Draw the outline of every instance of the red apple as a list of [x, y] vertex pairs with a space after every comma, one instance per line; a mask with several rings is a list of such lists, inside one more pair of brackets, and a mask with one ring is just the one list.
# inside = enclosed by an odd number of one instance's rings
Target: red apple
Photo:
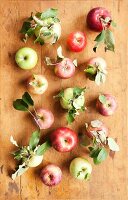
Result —
[[48, 186], [54, 186], [60, 183], [60, 182], [62, 178], [62, 172], [60, 168], [54, 164], [50, 164], [48, 165], [41, 170], [41, 172], [40, 176], [43, 183]]
[[40, 108], [36, 110], [36, 115], [37, 119], [35, 119], [36, 123], [39, 125], [40, 129], [47, 129], [51, 127], [54, 121], [54, 117], [51, 111], [47, 110], [47, 109]]
[[96, 106], [98, 110], [102, 115], [107, 116], [113, 115], [117, 107], [117, 103], [115, 97], [110, 94], [103, 94], [99, 95], [99, 96], [97, 100]]
[[78, 137], [76, 133], [72, 130], [66, 127], [59, 127], [61, 128], [57, 128], [54, 132], [51, 133], [50, 138], [52, 145], [57, 151], [62, 152], [68, 152], [72, 150], [77, 144], [78, 140]]
[[103, 131], [107, 137], [108, 135], [108, 130], [106, 126], [104, 125], [106, 124], [102, 124], [104, 123], [99, 120], [94, 120], [92, 121], [88, 124], [86, 124], [86, 128], [85, 133], [89, 138], [93, 138], [93, 132], [96, 132]]
[[[109, 27], [110, 26], [111, 16], [110, 12], [106, 9], [101, 7], [97, 7], [92, 9], [91, 9], [88, 14], [87, 17], [87, 23], [89, 28], [95, 31], [101, 32], [104, 29]], [[104, 21], [107, 17], [109, 19], [108, 22], [109, 23], [105, 23]]]
[[64, 58], [61, 62], [57, 63], [54, 70], [55, 70], [55, 74], [60, 78], [66, 79], [72, 77], [74, 75], [75, 71], [75, 66], [72, 61], [72, 60], [68, 58]]
[[78, 52], [82, 51], [85, 47], [87, 43], [86, 35], [82, 32], [78, 31], [77, 32], [73, 32], [69, 34], [67, 42], [68, 46], [69, 49], [74, 52]]

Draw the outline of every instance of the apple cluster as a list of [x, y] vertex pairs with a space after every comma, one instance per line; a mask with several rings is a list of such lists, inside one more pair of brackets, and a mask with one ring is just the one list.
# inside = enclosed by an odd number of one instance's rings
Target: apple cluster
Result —
[[[21, 175], [31, 167], [37, 167], [42, 161], [44, 152], [52, 147], [57, 151], [63, 153], [72, 151], [79, 142], [84, 147], [88, 148], [90, 157], [93, 158], [94, 164], [99, 164], [106, 159], [108, 153], [108, 149], [112, 151], [119, 151], [119, 147], [115, 141], [109, 135], [108, 129], [104, 123], [99, 120], [94, 120], [84, 126], [81, 136], [71, 129], [66, 127], [59, 127], [51, 133], [49, 139], [43, 144], [39, 145], [40, 134], [40, 130], [50, 128], [54, 122], [54, 116], [51, 111], [41, 107], [41, 108], [36, 109], [32, 98], [30, 94], [42, 95], [48, 90], [48, 80], [43, 74], [34, 74], [28, 78], [27, 85], [28, 92], [24, 93], [21, 99], [18, 99], [13, 102], [13, 107], [17, 110], [22, 111], [26, 111], [30, 113], [39, 129], [39, 131], [33, 132], [27, 147], [20, 147], [15, 140], [11, 136], [10, 141], [20, 149], [14, 153], [14, 158], [21, 162], [17, 171], [12, 176], [13, 179]], [[53, 44], [58, 41], [61, 34], [61, 25], [60, 21], [57, 17], [57, 9], [50, 8], [42, 13], [38, 12], [33, 14], [24, 22], [20, 32], [25, 35], [24, 42], [27, 42], [27, 39], [32, 36], [36, 38], [34, 42], [40, 43], [40, 45], [49, 44]], [[87, 18], [87, 24], [90, 29], [96, 32], [100, 32], [95, 39], [96, 43], [93, 49], [94, 53], [102, 42], [105, 46], [105, 51], [109, 50], [114, 52], [114, 46], [115, 42], [113, 34], [109, 28], [116, 25], [113, 21], [109, 12], [105, 8], [97, 7], [89, 11]], [[66, 119], [70, 125], [80, 113], [80, 111], [85, 111], [85, 95], [86, 87], [82, 88], [76, 87], [62, 89], [54, 98], [59, 98], [61, 107], [67, 111], [67, 115]], [[54, 72], [56, 76], [62, 79], [67, 79], [73, 77], [77, 68], [77, 59], [72, 60], [62, 54], [62, 48], [60, 45], [57, 50], [57, 57], [54, 62], [51, 58], [45, 56], [45, 61], [47, 65], [52, 65], [54, 68]], [[95, 82], [98, 86], [106, 81], [107, 69], [107, 62], [101, 57], [95, 57], [88, 60], [85, 70], [86, 76], [91, 80]], [[82, 180], [89, 180], [92, 170], [92, 166], [85, 157], [77, 157], [71, 161], [69, 169], [71, 175], [77, 179]], [[38, 55], [34, 49], [27, 47], [23, 47], [16, 52], [15, 59], [16, 62], [19, 67], [24, 70], [30, 70], [34, 68], [38, 61]], [[99, 94], [95, 105], [99, 113], [104, 116], [108, 116], [113, 115], [117, 107], [117, 103], [115, 97], [110, 94]], [[40, 176], [43, 183], [48, 186], [53, 186], [58, 184], [62, 178], [62, 172], [60, 168], [54, 164], [49, 164], [41, 170]], [[70, 33], [67, 39], [67, 45], [69, 50], [73, 52], [80, 52], [84, 50], [87, 44], [87, 37], [85, 33], [80, 31]]]

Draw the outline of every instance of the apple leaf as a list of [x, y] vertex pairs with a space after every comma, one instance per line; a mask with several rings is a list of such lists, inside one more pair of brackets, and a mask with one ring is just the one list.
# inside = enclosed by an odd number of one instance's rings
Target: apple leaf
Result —
[[64, 97], [64, 90], [61, 90], [60, 93], [59, 93], [55, 96], [52, 97], [54, 98], [60, 98]]
[[15, 101], [13, 101], [13, 107], [17, 110], [24, 111], [28, 111], [28, 106], [22, 99], [18, 99]]
[[40, 139], [40, 131], [36, 130], [38, 131], [33, 132], [31, 137], [29, 143], [30, 150], [34, 150], [38, 144]]
[[75, 120], [76, 110], [77, 109], [73, 108], [69, 110], [67, 116], [66, 117], [68, 124], [70, 124]]
[[81, 146], [85, 146], [85, 147], [91, 144], [92, 142], [92, 140], [86, 135], [84, 134], [80, 134], [82, 135], [79, 135], [80, 144]]
[[85, 92], [86, 87], [82, 88], [76, 87], [74, 89], [73, 87], [73, 92], [74, 98], [81, 95], [82, 92]]
[[27, 21], [25, 21], [22, 26], [22, 29], [21, 27], [20, 33], [26, 34], [27, 32], [31, 27], [31, 23]]
[[41, 13], [40, 18], [43, 20], [49, 18], [53, 18], [57, 16], [57, 14], [58, 10], [56, 9], [50, 8], [45, 11]]
[[45, 57], [45, 61], [47, 65], [56, 65], [54, 64], [53, 64], [50, 57]]
[[32, 98], [28, 92], [25, 92], [22, 97], [22, 100], [29, 106], [34, 106], [34, 102]]
[[44, 45], [44, 42], [40, 37], [39, 35], [34, 42], [34, 43], [38, 43], [37, 42], [41, 44], [39, 45]]
[[104, 43], [105, 43], [105, 51], [109, 50], [114, 52], [115, 46], [114, 48], [115, 44], [115, 41], [113, 33], [108, 29], [106, 31]]
[[113, 151], [119, 151], [119, 146], [113, 138], [107, 138], [109, 149]]
[[99, 100], [102, 104], [106, 104], [107, 100], [105, 95], [101, 94], [100, 94], [98, 98]]
[[98, 35], [97, 36], [94, 41], [99, 42], [97, 43], [102, 42], [103, 42], [105, 38], [105, 30], [104, 30]]
[[107, 158], [108, 153], [104, 147], [102, 148], [101, 148], [97, 156], [93, 158], [94, 164], [99, 164]]
[[24, 162], [23, 164], [19, 165], [17, 170], [13, 175], [12, 173], [12, 178], [14, 181], [16, 177], [19, 176], [20, 176], [24, 173], [29, 169], [29, 166], [28, 168]]
[[88, 74], [95, 75], [96, 74], [96, 70], [94, 66], [92, 65], [87, 65], [87, 67], [84, 71]]
[[12, 135], [10, 138], [10, 142], [14, 145], [18, 147], [19, 147], [19, 146], [15, 140], [14, 139]]
[[49, 141], [46, 141], [46, 142], [39, 146], [36, 151], [36, 155], [38, 155], [39, 156], [44, 154], [46, 150], [47, 151], [50, 147], [51, 149], [51, 145]]
[[102, 122], [99, 120], [95, 120], [91, 121], [91, 126], [95, 128], [98, 128], [102, 126]]
[[65, 57], [62, 55], [62, 47], [60, 45], [57, 50], [57, 58], [62, 59]]

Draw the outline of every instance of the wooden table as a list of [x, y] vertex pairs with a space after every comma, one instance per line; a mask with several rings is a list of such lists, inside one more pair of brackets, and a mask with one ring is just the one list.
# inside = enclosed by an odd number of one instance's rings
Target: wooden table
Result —
[[[80, 200], [125, 200], [128, 198], [127, 194], [128, 190], [127, 186], [128, 182], [128, 156], [127, 111], [128, 107], [127, 96], [128, 92], [127, 83], [127, 56], [127, 39], [128, 31], [126, 26], [127, 22], [127, 18], [128, 0], [87, 0], [66, 1], [62, 0], [58, 1], [20, 0], [1, 0], [1, 16], [0, 20], [1, 24], [1, 51], [0, 86], [0, 120], [1, 132], [0, 141], [1, 145], [0, 152], [0, 200]], [[16, 179], [15, 181], [11, 180], [10, 175], [16, 164], [13, 159], [10, 153], [14, 148], [9, 139], [11, 134], [20, 143], [27, 144], [29, 138], [31, 133], [36, 127], [31, 118], [25, 113], [14, 110], [12, 106], [13, 100], [20, 97], [26, 89], [24, 82], [28, 76], [34, 73], [40, 73], [45, 75], [49, 82], [49, 87], [47, 92], [41, 96], [33, 96], [37, 106], [41, 106], [50, 109], [55, 114], [55, 124], [47, 131], [42, 131], [42, 138], [49, 132], [60, 126], [66, 126], [65, 113], [53, 99], [53, 96], [62, 88], [74, 86], [87, 86], [90, 88], [86, 94], [88, 112], [81, 113], [81, 117], [77, 117], [76, 121], [69, 127], [77, 131], [84, 123], [97, 118], [103, 120], [109, 128], [111, 137], [117, 138], [120, 148], [120, 152], [113, 157], [108, 157], [107, 160], [98, 166], [94, 166], [91, 159], [88, 156], [85, 149], [78, 147], [70, 153], [61, 154], [52, 149], [45, 154], [44, 161], [39, 167], [30, 170], [21, 177]], [[62, 35], [60, 40], [53, 46], [41, 46], [37, 44], [33, 44], [32, 38], [25, 45], [21, 40], [21, 36], [19, 32], [24, 19], [30, 15], [31, 11], [42, 11], [50, 7], [59, 8], [59, 15], [62, 25]], [[116, 38], [116, 53], [109, 52], [104, 53], [101, 47], [97, 53], [93, 53], [92, 48], [94, 44], [93, 40], [96, 34], [87, 29], [85, 22], [86, 16], [91, 7], [102, 6], [107, 8], [111, 11], [113, 18], [119, 26], [113, 30]], [[62, 45], [64, 54], [72, 58], [77, 58], [79, 65], [73, 78], [66, 80], [62, 80], [56, 77], [53, 72], [44, 63], [44, 56], [55, 56], [58, 45]], [[87, 60], [94, 56], [101, 56], [106, 59], [108, 66], [108, 71], [107, 82], [100, 87], [97, 86], [86, 78], [83, 72]], [[71, 160], [77, 156], [82, 156], [87, 157], [93, 166], [92, 176], [90, 182], [83, 182], [76, 180], [70, 176], [68, 168]], [[21, 70], [16, 66], [14, 58], [15, 53], [19, 48], [24, 46], [32, 47], [37, 51], [39, 58], [37, 66], [31, 71], [27, 71]], [[46, 164], [52, 162], [57, 164], [62, 168], [63, 174], [62, 182], [58, 186], [51, 188], [47, 187], [40, 182], [39, 173], [41, 168]], [[104, 117], [97, 113], [94, 104], [95, 99], [100, 92], [107, 92], [116, 96], [118, 103], [118, 109], [114, 115], [110, 117]], [[76, 30], [86, 31], [88, 40], [88, 47], [81, 53], [71, 53], [66, 48], [66, 40], [69, 33]]]

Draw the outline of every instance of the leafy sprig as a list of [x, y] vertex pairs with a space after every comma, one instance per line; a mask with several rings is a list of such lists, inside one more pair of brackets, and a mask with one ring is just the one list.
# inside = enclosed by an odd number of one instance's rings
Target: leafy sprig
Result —
[[66, 110], [68, 110], [68, 115], [67, 113], [66, 119], [69, 125], [70, 124], [75, 120], [76, 115], [79, 115], [79, 111], [84, 111], [85, 109], [84, 105], [79, 105], [79, 102], [80, 98], [83, 98], [83, 96], [86, 90], [86, 87], [83, 88], [75, 87], [73, 89], [73, 97], [67, 100], [64, 97], [64, 90], [60, 91], [60, 93], [59, 93], [55, 96], [53, 97], [56, 98], [61, 98], [59, 99], [63, 98], [65, 102], [66, 100], [69, 105], [70, 103], [70, 108]]
[[[86, 137], [83, 137], [82, 135], [80, 142], [82, 146], [88, 146], [89, 152], [90, 157], [93, 158], [94, 165], [95, 164], [99, 164], [106, 159], [108, 155], [108, 151], [115, 151], [113, 152], [119, 151], [119, 146], [113, 138], [106, 136], [106, 132], [102, 130], [102, 131], [97, 129], [96, 131], [91, 131], [93, 137], [91, 138], [89, 138], [86, 134]], [[100, 127], [102, 122], [98, 120], [93, 120], [95, 121], [91, 121], [91, 123], [90, 123], [93, 128], [98, 128]], [[88, 128], [88, 124], [86, 122], [86, 129]], [[88, 141], [88, 142], [85, 141], [89, 140]]]
[[113, 21], [108, 17], [107, 17], [104, 19], [101, 18], [101, 22], [103, 27], [103, 29], [96, 37], [94, 41], [96, 42], [95, 47], [94, 45], [93, 51], [96, 52], [98, 47], [103, 43], [104, 45], [105, 52], [109, 50], [109, 51], [113, 51], [114, 53], [115, 49], [115, 40], [114, 36], [112, 32], [108, 27], [107, 25], [109, 25], [107, 24], [114, 26], [112, 27], [116, 27], [116, 23]]
[[[13, 102], [13, 106], [16, 110], [23, 111], [31, 113], [30, 114], [34, 119], [39, 128], [40, 128], [40, 123], [38, 123], [38, 122], [40, 118], [40, 116], [38, 116], [36, 110], [34, 106], [34, 102], [32, 98], [28, 92], [25, 92], [22, 96], [22, 97], [21, 99], [17, 99], [14, 101]], [[30, 107], [32, 107], [34, 112], [33, 114], [30, 110]]]
[[31, 13], [31, 16], [24, 22], [20, 31], [20, 33], [24, 34], [25, 36], [23, 40], [26, 44], [28, 38], [29, 38], [34, 35], [37, 35], [36, 33], [38, 29], [38, 35], [34, 42], [35, 43], [37, 42], [41, 44], [39, 45], [43, 45], [45, 42], [43, 38], [42, 40], [41, 34], [43, 34], [43, 36], [49, 37], [54, 36], [53, 38], [53, 42], [51, 43], [55, 43], [58, 39], [58, 37], [54, 31], [53, 32], [52, 28], [54, 24], [54, 23], [59, 22], [61, 21], [57, 18], [57, 14], [58, 10], [53, 8], [50, 8], [43, 12], [38, 12], [34, 15], [35, 14]]
[[87, 75], [87, 76], [90, 80], [95, 81], [95, 83], [99, 86], [100, 84], [105, 82], [106, 80], [107, 71], [106, 68], [105, 68], [97, 63], [93, 64], [95, 65], [87, 65], [87, 68], [84, 70]]
[[33, 132], [31, 136], [29, 141], [29, 145], [27, 146], [19, 146], [12, 136], [10, 138], [11, 143], [17, 147], [19, 149], [12, 153], [15, 159], [19, 161], [20, 161], [20, 163], [15, 172], [15, 173], [12, 174], [12, 179], [14, 180], [17, 176], [21, 176], [24, 173], [29, 169], [29, 163], [30, 159], [34, 156], [42, 156], [51, 146], [50, 142], [48, 140], [44, 143], [40, 145], [39, 146], [40, 136], [40, 131], [38, 130], [34, 132]]

